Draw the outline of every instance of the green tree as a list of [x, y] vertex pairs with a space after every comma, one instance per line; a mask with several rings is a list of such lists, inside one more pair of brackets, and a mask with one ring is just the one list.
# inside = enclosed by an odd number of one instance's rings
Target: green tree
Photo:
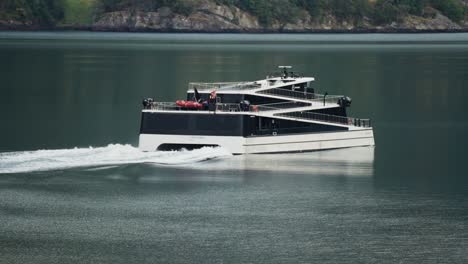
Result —
[[65, 4], [64, 0], [3, 0], [0, 4], [0, 13], [4, 13], [13, 18], [26, 21], [30, 21], [36, 24], [46, 26], [51, 26], [56, 24], [56, 23], [64, 18], [64, 8]]
[[459, 22], [464, 19], [464, 8], [463, 4], [459, 1], [455, 0], [431, 0], [431, 3], [434, 7], [435, 8], [439, 10], [449, 18], [455, 22]]
[[395, 3], [398, 7], [400, 10], [404, 10], [406, 12], [410, 14], [417, 15], [421, 15], [425, 6], [427, 5], [428, 1], [429, 0], [396, 0]]
[[196, 5], [199, 0], [99, 0], [99, 5], [101, 12], [108, 12], [124, 10], [139, 11], [155, 11], [161, 7], [169, 7], [176, 13], [187, 15], [191, 14], [194, 10], [194, 6]]
[[117, 9], [119, 9], [119, 7], [122, 3], [122, 1], [120, 0], [100, 0], [99, 3], [99, 5], [103, 12], [109, 12], [114, 11]]
[[374, 21], [378, 24], [387, 24], [398, 20], [400, 11], [393, 1], [389, 0], [378, 0], [376, 3], [373, 13], [373, 17]]
[[345, 1], [339, 0], [328, 0], [323, 2], [322, 6], [334, 15], [339, 20], [354, 20], [355, 22], [362, 19], [365, 16], [370, 15], [371, 7], [368, 0], [349, 0]]
[[313, 17], [317, 18], [321, 16], [323, 13], [324, 8], [327, 5], [326, 0], [295, 0], [295, 4], [300, 8], [307, 10], [309, 14]]

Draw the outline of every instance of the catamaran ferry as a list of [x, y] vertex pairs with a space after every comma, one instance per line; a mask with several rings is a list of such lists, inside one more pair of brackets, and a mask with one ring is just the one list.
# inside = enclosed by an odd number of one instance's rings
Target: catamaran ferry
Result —
[[190, 83], [186, 99], [173, 102], [157, 102], [150, 98], [143, 100], [143, 106], [139, 142], [139, 148], [144, 151], [172, 150], [185, 148], [192, 149], [207, 146], [220, 146], [235, 154], [300, 152], [374, 145], [374, 137], [370, 119], [348, 117], [346, 109], [352, 104], [350, 97], [315, 93], [311, 85], [314, 81], [314, 77], [303, 77], [292, 72], [290, 66], [280, 66], [282, 72], [257, 81], [229, 83]]

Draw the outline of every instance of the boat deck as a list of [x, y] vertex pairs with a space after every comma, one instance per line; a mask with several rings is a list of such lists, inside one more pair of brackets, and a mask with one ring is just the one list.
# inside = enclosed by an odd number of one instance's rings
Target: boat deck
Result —
[[[227, 114], [245, 114], [263, 117], [275, 118], [298, 121], [310, 123], [329, 124], [351, 128], [367, 128], [371, 127], [371, 120], [351, 117], [346, 117], [319, 113], [309, 112], [312, 110], [316, 110], [326, 108], [330, 108], [330, 102], [320, 105], [306, 104], [302, 104], [295, 102], [288, 102], [282, 103], [256, 105], [250, 105], [248, 109], [242, 109], [240, 104], [234, 104], [220, 103], [216, 104], [216, 110], [215, 112]], [[148, 112], [163, 112], [180, 113], [213, 114], [215, 111], [188, 109], [182, 108], [171, 102], [154, 102], [149, 109], [142, 110]], [[337, 106], [339, 104], [333, 103]]]

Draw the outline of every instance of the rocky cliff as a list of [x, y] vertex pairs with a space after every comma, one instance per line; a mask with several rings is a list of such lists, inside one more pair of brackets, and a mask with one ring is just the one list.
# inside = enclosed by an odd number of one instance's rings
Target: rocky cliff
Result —
[[[126, 10], [103, 13], [94, 18], [95, 22], [89, 25], [62, 25], [52, 27], [56, 29], [80, 29], [100, 31], [142, 31], [165, 32], [305, 32], [427, 32], [449, 32], [468, 31], [468, 21], [455, 23], [437, 10], [429, 7], [425, 9], [422, 16], [408, 15], [398, 21], [382, 25], [373, 24], [372, 20], [365, 17], [358, 22], [350, 20], [340, 20], [331, 14], [325, 14], [319, 20], [315, 19], [306, 11], [299, 12], [296, 19], [292, 19], [293, 23], [282, 23], [275, 21], [268, 26], [263, 26], [257, 17], [234, 6], [219, 5], [209, 1], [203, 1], [189, 15], [185, 15], [173, 12], [169, 7], [162, 7], [153, 12], [134, 11]], [[0, 29], [42, 29], [28, 22], [20, 22], [12, 20], [0, 20]]]
[[211, 3], [206, 3], [199, 6], [194, 12], [187, 16], [174, 13], [170, 8], [164, 7], [157, 10], [157, 12], [144, 12], [138, 11], [134, 12], [126, 11], [122, 11], [106, 13], [99, 17], [93, 27], [95, 30], [126, 30], [149, 31], [187, 31], [210, 32], [241, 32], [260, 31], [264, 30], [260, 25], [256, 17], [235, 7], [229, 7], [222, 5], [218, 5]]
[[262, 26], [256, 17], [236, 7], [230, 7], [209, 2], [200, 5], [194, 12], [187, 16], [175, 13], [166, 7], [161, 8], [154, 12], [138, 12], [122, 11], [106, 13], [99, 17], [92, 27], [95, 30], [129, 31], [196, 32], [318, 32], [322, 31], [339, 32], [406, 32], [429, 31], [466, 31], [468, 27], [468, 22], [459, 24], [452, 21], [438, 11], [430, 8], [426, 10], [424, 16], [416, 16], [408, 15], [401, 21], [383, 25], [374, 25], [368, 17], [357, 23], [353, 21], [340, 21], [332, 15], [326, 15], [318, 22], [305, 11], [297, 15], [295, 23], [282, 24], [276, 21], [267, 27]]

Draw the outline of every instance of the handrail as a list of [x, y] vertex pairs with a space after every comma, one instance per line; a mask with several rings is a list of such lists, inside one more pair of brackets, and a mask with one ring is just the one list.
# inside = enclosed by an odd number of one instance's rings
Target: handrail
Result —
[[147, 108], [145, 109], [158, 110], [177, 110], [179, 109], [175, 102], [152, 102], [150, 106]]
[[311, 106], [311, 104], [310, 103], [306, 103], [291, 101], [287, 102], [283, 102], [275, 103], [263, 104], [259, 106], [264, 106], [271, 107], [279, 109], [284, 109], [300, 107], [304, 107]]
[[271, 73], [267, 75], [267, 79], [274, 78], [279, 78], [277, 77], [286, 78], [302, 78], [304, 75], [302, 73], [298, 72], [287, 72], [286, 76], [285, 73], [281, 71], [277, 72], [271, 72]]
[[258, 93], [265, 94], [278, 95], [288, 97], [303, 99], [309, 100], [316, 99], [318, 95], [314, 93], [300, 92], [289, 90], [277, 88], [273, 88], [271, 89], [263, 90], [256, 92]]
[[311, 105], [307, 103], [289, 102], [282, 102], [278, 103], [274, 103], [257, 105], [251, 105], [250, 107], [250, 111], [254, 112], [271, 111], [275, 111], [287, 109], [296, 108], [306, 107], [310, 107]]
[[194, 90], [195, 88], [199, 91], [224, 90], [236, 90], [253, 89], [260, 88], [262, 84], [257, 84], [253, 82], [220, 82], [218, 83], [189, 83], [189, 90]]
[[292, 98], [305, 100], [310, 101], [316, 103], [335, 103], [337, 104], [339, 99], [343, 97], [344, 96], [338, 95], [331, 95], [331, 96], [313, 93], [295, 91], [277, 88], [273, 88], [273, 89], [258, 91], [258, 93], [282, 96]]
[[[284, 103], [278, 103], [259, 105], [249, 105], [248, 110], [243, 110], [239, 103], [216, 103], [216, 111], [225, 112], [239, 112], [241, 111], [250, 112], [271, 111], [285, 109], [295, 107], [302, 107], [293, 102], [288, 102]], [[153, 102], [148, 109], [155, 110], [179, 110], [182, 108], [176, 104], [172, 102]]]
[[240, 112], [241, 110], [240, 104], [226, 103], [217, 103], [216, 106], [216, 111], [225, 112]]
[[287, 113], [283, 113], [275, 114], [275, 116], [280, 116], [308, 120], [321, 121], [335, 123], [360, 127], [371, 127], [371, 119], [364, 119], [349, 117], [338, 116], [334, 115], [330, 115], [312, 112], [289, 112]]
[[[313, 112], [297, 112], [275, 113], [272, 115], [274, 116], [314, 121], [320, 121], [352, 126], [361, 127], [371, 127], [371, 119], [365, 119], [332, 115]], [[223, 112], [248, 112], [257, 113], [267, 111], [275, 111], [285, 109], [288, 103], [278, 103], [259, 105], [250, 105], [248, 109], [243, 109], [240, 104], [230, 103], [216, 103], [216, 111]], [[155, 110], [171, 111], [178, 110], [182, 109], [173, 102], [153, 102], [148, 109]]]
[[[174, 111], [185, 109], [172, 102], [154, 102], [146, 109], [153, 110]], [[216, 111], [225, 112], [238, 112], [242, 110], [240, 104], [228, 103], [217, 103], [216, 106]]]

